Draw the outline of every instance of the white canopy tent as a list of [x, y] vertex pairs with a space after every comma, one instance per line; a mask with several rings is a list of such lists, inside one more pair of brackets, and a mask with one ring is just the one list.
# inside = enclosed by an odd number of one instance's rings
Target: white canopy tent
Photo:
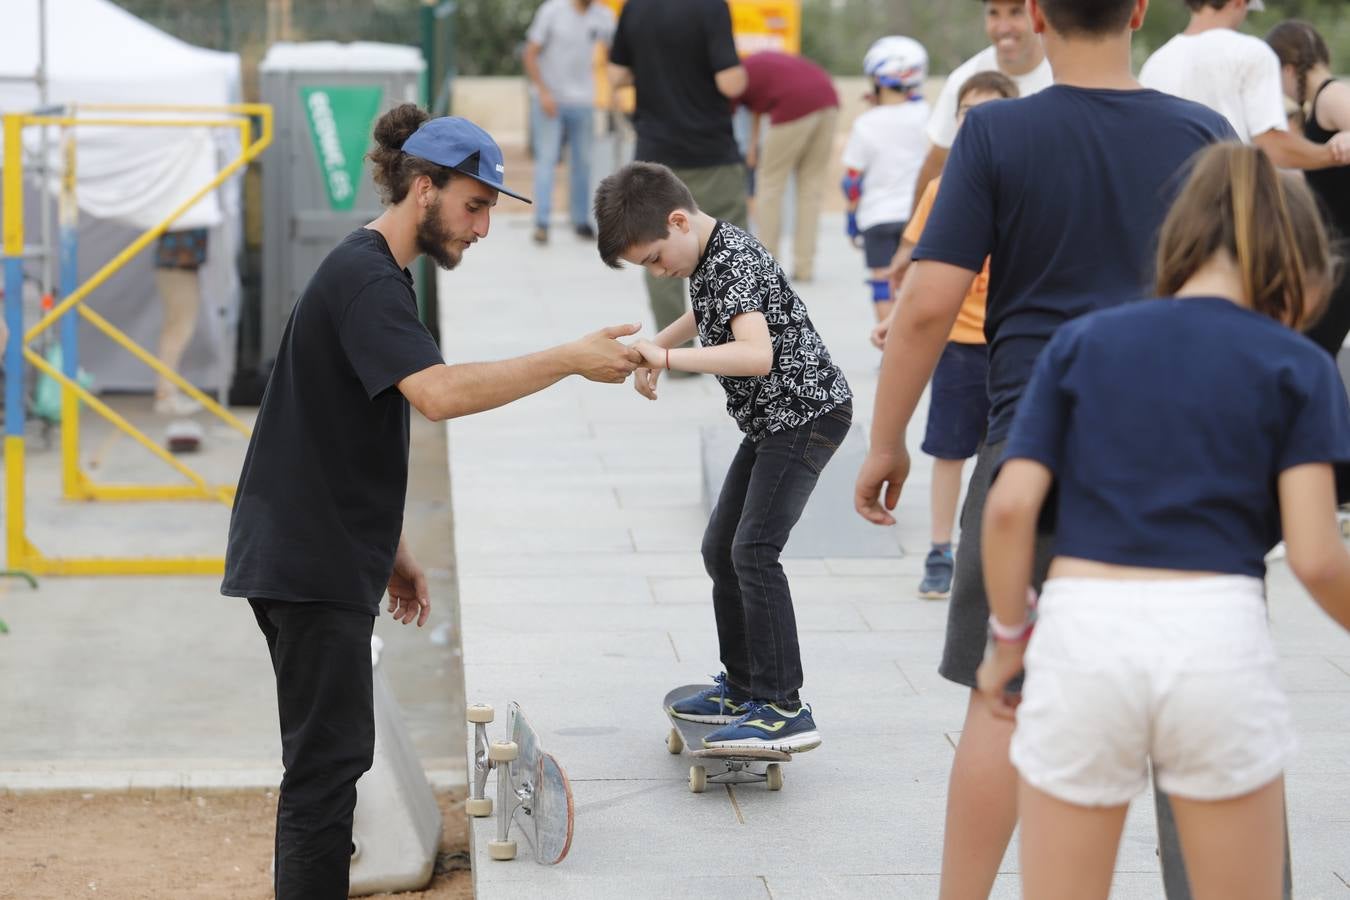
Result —
[[[45, 6], [47, 104], [229, 104], [240, 100], [240, 68], [238, 55], [194, 47], [157, 29], [107, 0], [8, 0], [0, 33], [0, 112], [31, 111], [39, 106], [40, 30]], [[238, 133], [227, 129], [89, 127], [77, 129], [77, 196], [81, 214], [79, 264], [82, 281], [146, 229], [158, 223], [193, 191], [203, 186], [238, 152]], [[200, 270], [202, 305], [196, 333], [181, 366], [184, 376], [207, 389], [225, 390], [232, 375], [239, 291], [235, 259], [240, 242], [239, 186], [236, 178], [192, 208], [173, 227], [208, 227], [210, 232], [207, 264]], [[153, 274], [152, 246], [91, 295], [91, 305], [152, 353], [158, 341], [161, 314]], [[153, 384], [154, 373], [98, 333], [81, 326], [81, 363], [104, 389], [143, 389]], [[30, 178], [24, 238], [29, 246], [40, 242], [38, 182]], [[25, 133], [26, 173], [39, 169], [39, 128]], [[54, 178], [60, 170], [59, 141], [49, 141], [49, 170]]]

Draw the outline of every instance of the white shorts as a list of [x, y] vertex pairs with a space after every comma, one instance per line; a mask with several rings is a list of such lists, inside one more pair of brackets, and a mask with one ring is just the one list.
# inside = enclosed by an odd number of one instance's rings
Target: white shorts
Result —
[[1120, 582], [1103, 579], [1051, 579], [1044, 584], [1036, 626], [1026, 654], [1026, 678], [1011, 748], [1011, 761], [1027, 783], [1065, 802], [1088, 806], [1124, 805], [1147, 789], [1150, 759], [1159, 788], [1185, 799], [1216, 800], [1237, 797], [1263, 786], [1279, 776], [1297, 745], [1287, 701], [1276, 680], [1276, 657], [1268, 629], [1262, 581], [1247, 576]]

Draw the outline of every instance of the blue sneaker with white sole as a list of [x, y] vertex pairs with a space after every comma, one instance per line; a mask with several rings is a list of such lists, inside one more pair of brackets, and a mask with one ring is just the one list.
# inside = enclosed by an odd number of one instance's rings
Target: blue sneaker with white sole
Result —
[[671, 704], [670, 712], [673, 716], [690, 721], [708, 724], [728, 724], [735, 721], [745, 710], [746, 700], [736, 698], [727, 682], [727, 677], [724, 672], [714, 676], [714, 684], [693, 695], [681, 699]]
[[809, 705], [804, 704], [795, 711], [785, 710], [772, 703], [761, 703], [752, 701], [746, 706], [742, 715], [733, 722], [708, 734], [704, 739], [705, 748], [718, 748], [772, 749], [787, 752], [804, 752], [818, 747], [822, 742]]

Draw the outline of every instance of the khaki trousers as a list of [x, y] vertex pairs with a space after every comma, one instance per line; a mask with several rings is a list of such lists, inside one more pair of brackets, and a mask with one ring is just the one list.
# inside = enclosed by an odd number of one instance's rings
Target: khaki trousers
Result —
[[757, 174], [756, 214], [758, 237], [776, 259], [779, 255], [782, 226], [782, 208], [789, 176], [796, 175], [796, 217], [793, 242], [794, 255], [793, 278], [806, 280], [813, 277], [818, 225], [826, 177], [835, 138], [838, 109], [833, 107], [812, 113], [800, 119], [769, 127], [765, 136]]

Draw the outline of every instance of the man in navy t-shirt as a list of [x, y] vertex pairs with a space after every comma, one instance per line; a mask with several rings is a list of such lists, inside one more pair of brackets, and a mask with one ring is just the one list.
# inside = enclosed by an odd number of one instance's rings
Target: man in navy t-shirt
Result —
[[[910, 467], [904, 434], [964, 297], [987, 255], [992, 258], [986, 329], [990, 350], [990, 424], [967, 491], [941, 674], [972, 689], [985, 646], [988, 611], [980, 562], [979, 531], [985, 493], [1037, 355], [1060, 324], [1093, 310], [1124, 303], [1147, 293], [1155, 237], [1191, 157], [1207, 144], [1236, 138], [1224, 117], [1202, 106], [1141, 88], [1131, 71], [1131, 36], [1142, 24], [1147, 2], [1131, 0], [1085, 4], [1062, 0], [1041, 0], [1028, 6], [1055, 75], [1056, 85], [1029, 97], [986, 104], [969, 113], [945, 169], [942, 190], [901, 290], [879, 377], [869, 454], [858, 477], [854, 502], [860, 514], [876, 524], [888, 524]], [[942, 880], [942, 896], [987, 896], [1016, 820], [1016, 775], [1007, 758], [1012, 724], [992, 717], [972, 692], [950, 782]], [[1043, 580], [1049, 548], [1041, 548], [1035, 582]]]

